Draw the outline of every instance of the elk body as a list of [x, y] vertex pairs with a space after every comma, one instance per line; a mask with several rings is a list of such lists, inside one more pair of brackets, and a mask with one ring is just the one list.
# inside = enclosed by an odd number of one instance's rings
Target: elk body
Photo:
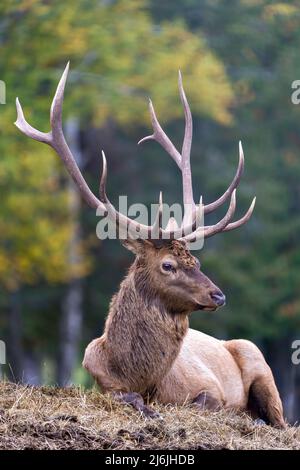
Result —
[[[150, 110], [154, 133], [141, 141], [152, 139], [160, 143], [176, 162], [182, 174], [183, 198], [185, 212], [181, 228], [171, 218], [166, 227], [162, 227], [162, 200], [161, 196], [156, 220], [152, 226], [142, 225], [118, 212], [108, 199], [106, 192], [107, 167], [105, 157], [103, 153], [103, 171], [100, 184], [100, 200], [91, 192], [79, 170], [62, 133], [62, 102], [68, 70], [68, 65], [58, 86], [51, 108], [51, 131], [45, 134], [33, 128], [25, 120], [21, 106], [17, 99], [18, 118], [15, 125], [27, 136], [50, 145], [60, 156], [88, 204], [95, 209], [101, 208], [117, 225], [120, 233], [125, 231], [127, 239], [123, 241], [124, 246], [135, 254], [135, 259], [117, 294], [112, 299], [103, 335], [89, 344], [85, 353], [83, 365], [93, 376], [104, 392], [111, 392], [119, 399], [130, 404], [147, 416], [154, 417], [157, 413], [143, 401], [148, 399], [163, 403], [183, 404], [190, 401], [201, 408], [216, 409], [223, 407], [247, 410], [268, 423], [280, 427], [285, 427], [281, 402], [272, 373], [262, 354], [254, 344], [245, 340], [222, 341], [189, 328], [189, 316], [194, 310], [213, 311], [225, 304], [225, 296], [217, 286], [202, 272], [199, 261], [190, 253], [189, 244], [201, 237], [207, 238], [217, 233], [234, 229], [245, 223], [251, 216], [254, 206], [254, 199], [246, 214], [239, 221], [231, 222], [236, 206], [235, 193], [243, 171], [244, 159], [241, 144], [238, 169], [231, 184], [222, 196], [211, 204], [194, 203], [190, 163], [190, 153], [192, 137], [192, 117], [179, 74], [179, 88], [186, 121], [184, 141], [181, 154], [176, 149], [159, 124], [151, 101]], [[227, 213], [217, 224], [210, 226], [198, 225], [199, 214], [212, 212], [229, 198], [230, 204]], [[132, 232], [139, 233], [138, 238], [132, 236]]]

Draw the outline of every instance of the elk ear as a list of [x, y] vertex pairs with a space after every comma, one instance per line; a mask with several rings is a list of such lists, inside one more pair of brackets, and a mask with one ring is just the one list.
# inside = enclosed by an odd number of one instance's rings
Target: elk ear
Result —
[[153, 245], [150, 241], [142, 239], [127, 239], [121, 241], [122, 245], [127, 249], [134, 253], [135, 255], [140, 256], [144, 254], [147, 247], [153, 247]]

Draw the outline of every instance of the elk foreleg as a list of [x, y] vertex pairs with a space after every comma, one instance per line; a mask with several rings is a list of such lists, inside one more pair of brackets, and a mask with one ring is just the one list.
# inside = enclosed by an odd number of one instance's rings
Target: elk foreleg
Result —
[[83, 365], [95, 379], [103, 392], [110, 392], [114, 398], [123, 403], [131, 406], [140, 412], [145, 418], [161, 418], [160, 414], [145, 404], [142, 396], [138, 393], [128, 391], [122, 382], [110, 374], [106, 365], [107, 363], [105, 352], [105, 348], [103, 348], [104, 341], [103, 337], [93, 340], [86, 349], [83, 362]]
[[134, 392], [113, 392], [113, 397], [119, 401], [125, 404], [127, 404], [131, 406], [141, 413], [145, 418], [161, 418], [161, 415], [150, 407], [146, 405], [145, 405], [143, 397], [138, 393]]

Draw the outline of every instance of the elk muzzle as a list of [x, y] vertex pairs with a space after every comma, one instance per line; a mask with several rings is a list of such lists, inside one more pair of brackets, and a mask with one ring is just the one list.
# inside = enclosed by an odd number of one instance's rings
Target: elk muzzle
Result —
[[205, 275], [199, 270], [196, 274], [194, 270], [194, 284], [193, 282], [194, 299], [196, 302], [196, 306], [195, 310], [214, 311], [220, 307], [225, 306], [226, 298], [222, 291]]
[[211, 293], [210, 295], [212, 300], [216, 305], [218, 307], [224, 306], [226, 303], [226, 298], [224, 294], [219, 290], [216, 291]]

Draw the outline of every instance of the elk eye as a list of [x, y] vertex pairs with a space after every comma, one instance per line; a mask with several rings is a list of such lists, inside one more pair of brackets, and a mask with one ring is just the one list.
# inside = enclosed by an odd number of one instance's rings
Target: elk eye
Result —
[[162, 265], [163, 270], [169, 272], [173, 271], [175, 272], [176, 270], [172, 264], [168, 262], [164, 262]]

